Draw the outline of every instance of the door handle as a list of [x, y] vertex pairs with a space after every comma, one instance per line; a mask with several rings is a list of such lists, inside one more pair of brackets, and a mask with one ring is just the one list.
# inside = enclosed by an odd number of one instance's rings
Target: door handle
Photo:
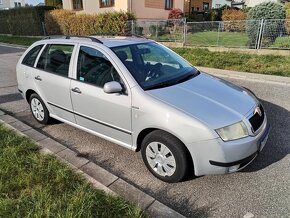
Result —
[[82, 93], [80, 89], [78, 87], [74, 87], [76, 88], [71, 89], [72, 91], [80, 94]]
[[35, 80], [42, 81], [41, 77], [39, 75], [35, 77]]

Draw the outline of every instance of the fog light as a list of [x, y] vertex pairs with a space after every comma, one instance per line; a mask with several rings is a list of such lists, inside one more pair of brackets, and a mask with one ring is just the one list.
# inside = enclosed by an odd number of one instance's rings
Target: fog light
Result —
[[240, 165], [237, 165], [229, 167], [228, 172], [231, 173], [235, 172], [239, 169]]

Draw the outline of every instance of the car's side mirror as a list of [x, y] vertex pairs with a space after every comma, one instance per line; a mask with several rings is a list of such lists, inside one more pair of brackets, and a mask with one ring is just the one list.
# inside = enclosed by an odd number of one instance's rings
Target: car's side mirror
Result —
[[115, 81], [113, 81], [105, 83], [104, 87], [103, 88], [104, 92], [110, 94], [114, 93], [118, 93], [122, 92], [123, 89], [120, 83]]

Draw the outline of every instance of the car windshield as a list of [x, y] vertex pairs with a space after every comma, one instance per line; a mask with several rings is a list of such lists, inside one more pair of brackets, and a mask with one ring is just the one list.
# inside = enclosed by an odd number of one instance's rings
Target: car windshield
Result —
[[134, 44], [123, 46], [115, 47], [111, 48], [127, 68], [141, 87], [146, 90], [156, 89], [174, 85], [183, 82], [192, 78], [200, 73], [182, 58], [169, 49], [154, 42], [149, 42], [151, 43]]

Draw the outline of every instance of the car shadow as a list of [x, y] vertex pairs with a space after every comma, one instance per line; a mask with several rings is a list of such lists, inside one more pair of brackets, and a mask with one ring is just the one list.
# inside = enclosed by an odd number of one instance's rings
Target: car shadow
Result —
[[290, 112], [286, 109], [282, 107], [267, 101], [261, 100], [266, 112], [268, 120], [271, 126], [269, 137], [265, 147], [254, 161], [248, 166], [240, 172], [253, 172], [261, 170], [279, 161], [283, 158], [290, 153]]

